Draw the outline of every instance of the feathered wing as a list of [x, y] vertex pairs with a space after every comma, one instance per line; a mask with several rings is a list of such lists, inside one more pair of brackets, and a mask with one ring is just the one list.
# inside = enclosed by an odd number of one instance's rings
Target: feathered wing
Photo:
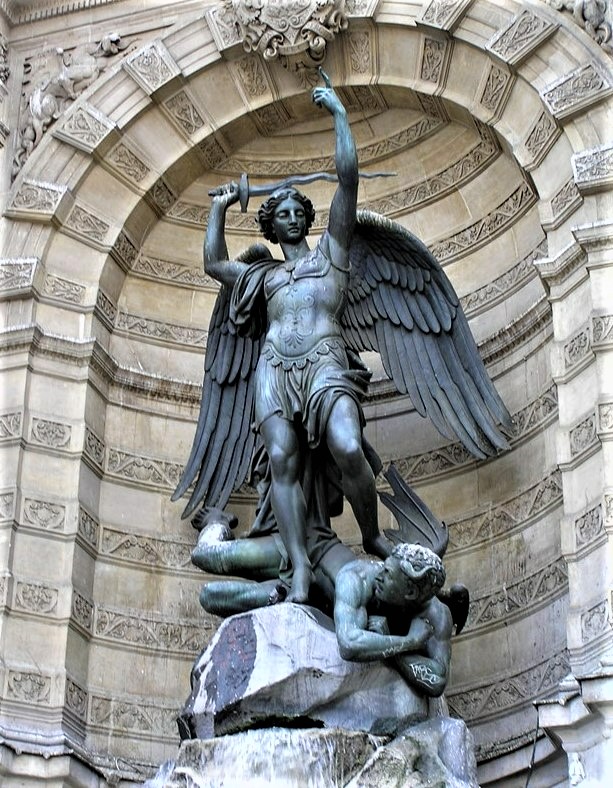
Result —
[[348, 303], [341, 320], [345, 342], [355, 351], [373, 350], [379, 352], [386, 372], [400, 393], [408, 393], [417, 411], [423, 416], [428, 416], [442, 435], [452, 440], [458, 438], [477, 458], [484, 458], [509, 447], [500, 425], [506, 432], [512, 429], [511, 417], [489, 378], [452, 285], [437, 260], [423, 243], [406, 229], [382, 216], [361, 210], [350, 250], [351, 273], [348, 291]]
[[[206, 506], [224, 508], [232, 492], [244, 482], [248, 474], [255, 443], [255, 436], [250, 428], [253, 408], [253, 393], [252, 377], [259, 358], [264, 324], [262, 320], [256, 320], [244, 331], [240, 331], [230, 318], [232, 288], [222, 284], [212, 313], [205, 356], [203, 388], [198, 421], [191, 452], [180, 480], [172, 497], [173, 502], [178, 500], [195, 480], [195, 485], [181, 517], [186, 518], [202, 503]], [[261, 258], [264, 247], [256, 245], [243, 254], [240, 259], [248, 263]]]

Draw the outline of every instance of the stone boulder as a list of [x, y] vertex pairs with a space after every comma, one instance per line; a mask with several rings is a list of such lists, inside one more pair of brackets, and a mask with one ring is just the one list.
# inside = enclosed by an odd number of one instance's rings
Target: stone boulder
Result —
[[343, 660], [339, 652], [332, 621], [314, 608], [285, 603], [230, 617], [224, 621], [209, 645], [196, 661], [192, 674], [192, 691], [179, 718], [179, 728], [183, 739], [206, 739], [256, 728], [279, 726], [287, 728], [338, 728], [378, 735], [394, 736], [414, 722], [425, 720], [428, 714], [428, 702], [411, 689], [397, 671], [381, 662], [354, 663]]

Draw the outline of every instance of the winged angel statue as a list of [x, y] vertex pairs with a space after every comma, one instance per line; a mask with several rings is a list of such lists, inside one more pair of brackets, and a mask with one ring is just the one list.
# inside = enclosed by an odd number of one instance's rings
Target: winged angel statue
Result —
[[[189, 517], [198, 507], [224, 509], [232, 492], [248, 479], [259, 484], [260, 502], [250, 535], [278, 532], [279, 549], [292, 573], [287, 601], [306, 602], [320, 555], [329, 543], [330, 517], [340, 513], [344, 494], [354, 511], [366, 551], [386, 559], [393, 546], [378, 530], [375, 478], [382, 465], [363, 435], [364, 418], [361, 406], [370, 375], [358, 356], [361, 351], [378, 351], [386, 371], [399, 392], [409, 394], [415, 408], [449, 439], [457, 438], [479, 459], [509, 447], [502, 430], [511, 429], [511, 418], [487, 374], [451, 283], [427, 247], [403, 227], [375, 213], [356, 210], [359, 174], [356, 149], [345, 108], [323, 72], [325, 86], [313, 89], [313, 102], [333, 115], [336, 176], [326, 176], [339, 182], [331, 203], [328, 226], [313, 250], [306, 239], [315, 215], [311, 201], [289, 183], [306, 182], [310, 176], [297, 176], [277, 187], [250, 187], [245, 177], [214, 190], [204, 246], [204, 270], [222, 284], [210, 322], [201, 408], [192, 450], [173, 500], [182, 497], [195, 480], [183, 517]], [[235, 260], [229, 260], [224, 234], [227, 207], [260, 192], [270, 194], [257, 215], [264, 238], [280, 245], [284, 260], [274, 259], [265, 244], [256, 244]]]

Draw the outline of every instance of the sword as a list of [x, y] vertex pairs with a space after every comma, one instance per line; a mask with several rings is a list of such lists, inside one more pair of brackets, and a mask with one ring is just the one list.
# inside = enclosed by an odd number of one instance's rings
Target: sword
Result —
[[[321, 180], [331, 182], [338, 182], [338, 175], [325, 172], [318, 172], [300, 175], [296, 175], [271, 183], [259, 185], [250, 185], [247, 173], [243, 172], [240, 177], [238, 188], [241, 212], [246, 213], [250, 197], [255, 196], [262, 196], [271, 194], [279, 189], [286, 188], [298, 184], [306, 184]], [[381, 177], [391, 177], [398, 174], [394, 172], [360, 172], [358, 174], [360, 178], [369, 179]], [[217, 189], [208, 190], [209, 197], [218, 194]]]

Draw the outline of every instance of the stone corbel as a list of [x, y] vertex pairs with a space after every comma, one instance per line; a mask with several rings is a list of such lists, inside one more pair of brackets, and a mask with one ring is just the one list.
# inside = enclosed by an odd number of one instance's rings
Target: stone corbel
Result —
[[265, 3], [251, 0], [225, 0], [207, 14], [209, 25], [220, 51], [227, 52], [240, 44], [245, 52], [258, 54], [266, 61], [278, 61], [288, 70], [296, 75], [304, 86], [313, 85], [318, 80], [317, 67], [324, 62], [327, 47], [339, 33], [347, 29], [348, 23], [346, 4], [345, 0], [303, 0], [294, 14], [288, 15], [286, 4], [277, 0]]

